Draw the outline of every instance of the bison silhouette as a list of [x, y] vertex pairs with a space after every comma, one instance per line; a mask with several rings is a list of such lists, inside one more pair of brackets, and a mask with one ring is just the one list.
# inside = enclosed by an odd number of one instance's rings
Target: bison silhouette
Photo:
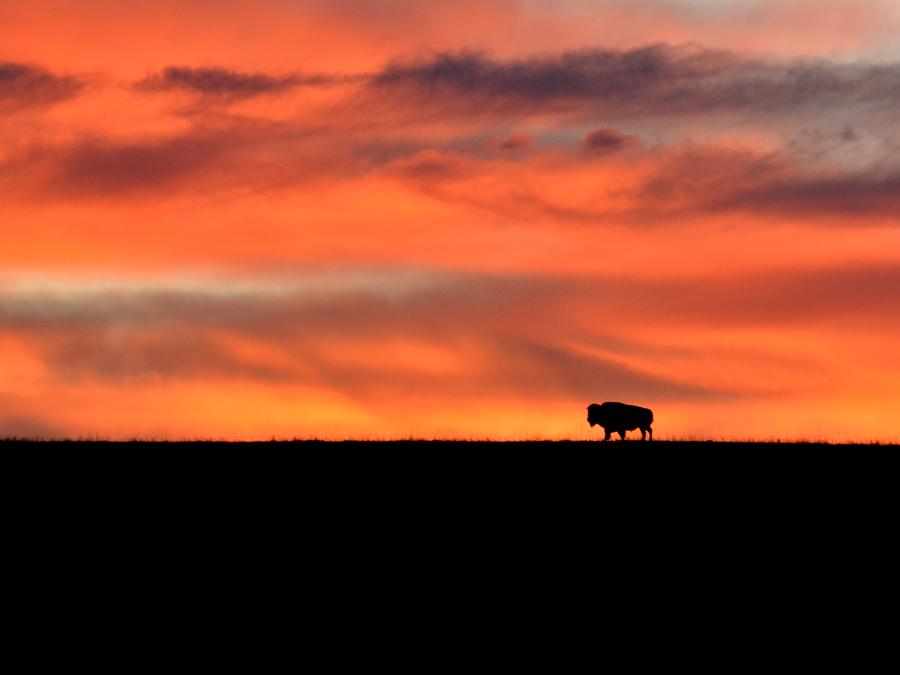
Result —
[[605, 431], [604, 441], [610, 440], [611, 434], [617, 432], [624, 441], [627, 432], [640, 428], [641, 432], [641, 439], [646, 440], [647, 432], [652, 442], [652, 430], [653, 414], [650, 409], [618, 402], [605, 402], [601, 404], [590, 404], [587, 409], [588, 414], [587, 420], [591, 427], [598, 425], [602, 426]]

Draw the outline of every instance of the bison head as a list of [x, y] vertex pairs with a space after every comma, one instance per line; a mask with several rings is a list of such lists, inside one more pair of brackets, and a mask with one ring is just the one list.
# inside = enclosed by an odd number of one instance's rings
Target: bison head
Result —
[[587, 420], [591, 427], [602, 423], [605, 419], [603, 407], [595, 403], [587, 406]]

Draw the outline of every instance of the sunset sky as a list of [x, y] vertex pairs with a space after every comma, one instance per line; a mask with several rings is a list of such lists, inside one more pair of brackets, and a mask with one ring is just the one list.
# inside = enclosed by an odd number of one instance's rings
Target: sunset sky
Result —
[[598, 438], [584, 420], [588, 403], [615, 399], [654, 408], [656, 437], [900, 440], [900, 0], [0, 0], [0, 435], [266, 439], [272, 437]]

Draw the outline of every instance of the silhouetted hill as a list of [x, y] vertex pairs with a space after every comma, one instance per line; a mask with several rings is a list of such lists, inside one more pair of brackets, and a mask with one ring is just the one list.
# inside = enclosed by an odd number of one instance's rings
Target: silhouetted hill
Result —
[[835, 531], [865, 533], [878, 527], [879, 517], [892, 513], [900, 445], [682, 442], [460, 442], [415, 441], [265, 442], [252, 443], [66, 442], [0, 441], [0, 462], [21, 512], [46, 524], [62, 519], [70, 527], [113, 523], [117, 532], [161, 523], [191, 540], [211, 529], [231, 538], [235, 529], [289, 545], [308, 540], [310, 530], [330, 547], [365, 541], [365, 549], [345, 558], [354, 565], [379, 551], [419, 549], [426, 540], [434, 554], [443, 556], [447, 538], [473, 549], [498, 547], [512, 532], [533, 559], [557, 558], [600, 566], [631, 551], [645, 551], [634, 565], [657, 565], [662, 559], [705, 565], [726, 555], [746, 559], [748, 541], [787, 551], [812, 534], [833, 539]]

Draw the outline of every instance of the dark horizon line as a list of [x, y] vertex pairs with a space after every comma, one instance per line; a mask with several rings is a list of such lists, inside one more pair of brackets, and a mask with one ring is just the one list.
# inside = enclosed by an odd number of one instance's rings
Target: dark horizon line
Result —
[[24, 443], [39, 445], [57, 444], [76, 445], [313, 445], [491, 445], [499, 446], [572, 445], [586, 445], [604, 447], [613, 447], [621, 445], [636, 445], [651, 448], [658, 445], [675, 446], [712, 446], [716, 445], [737, 446], [817, 446], [840, 447], [900, 447], [900, 441], [886, 440], [862, 440], [856, 441], [817, 439], [658, 439], [651, 441], [633, 439], [604, 441], [600, 439], [539, 439], [515, 440], [419, 438], [369, 439], [276, 438], [247, 440], [206, 438], [182, 439], [154, 439], [66, 438], [10, 436], [0, 438], [0, 444]]

